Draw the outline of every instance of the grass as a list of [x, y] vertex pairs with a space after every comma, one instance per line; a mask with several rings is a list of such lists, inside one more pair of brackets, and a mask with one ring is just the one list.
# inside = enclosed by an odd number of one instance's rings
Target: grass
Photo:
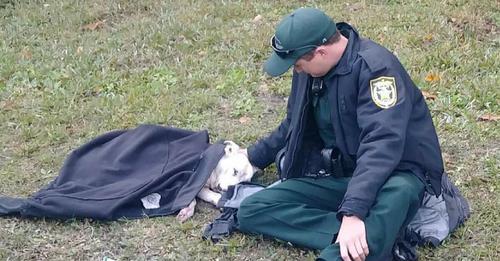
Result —
[[[232, 139], [246, 146], [270, 132], [283, 118], [290, 81], [290, 73], [279, 79], [271, 79], [263, 75], [261, 67], [269, 52], [268, 41], [275, 25], [283, 15], [300, 6], [319, 6], [338, 21], [349, 21], [364, 36], [373, 39], [395, 52], [420, 88], [436, 97], [428, 101], [444, 152], [447, 172], [470, 201], [473, 212], [472, 218], [437, 249], [418, 249], [422, 260], [500, 260], [500, 189], [499, 166], [500, 130], [498, 121], [479, 121], [479, 117], [487, 114], [499, 115], [500, 83], [500, 4], [494, 0], [344, 1], [178, 1], [144, 0], [140, 1], [0, 0], [0, 195], [26, 197], [52, 180], [69, 152], [99, 134], [114, 129], [130, 128], [144, 122], [197, 130], [208, 129], [214, 141], [220, 138]], [[201, 240], [202, 227], [217, 215], [217, 211], [206, 204], [199, 204], [195, 218], [184, 224], [178, 224], [173, 217], [114, 222], [7, 219], [0, 219], [0, 259], [5, 260], [94, 260], [106, 257], [121, 260], [155, 260], [313, 260], [316, 252], [293, 248], [271, 240], [238, 234], [216, 245]], [[260, 179], [270, 181], [274, 176], [270, 168]]]

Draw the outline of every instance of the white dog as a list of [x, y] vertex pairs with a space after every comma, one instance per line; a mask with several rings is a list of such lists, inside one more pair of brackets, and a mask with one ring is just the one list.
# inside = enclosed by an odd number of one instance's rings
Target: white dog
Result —
[[[226, 191], [229, 186], [238, 184], [239, 182], [250, 181], [257, 169], [252, 166], [247, 157], [240, 149], [238, 145], [231, 141], [224, 141], [225, 149], [225, 155], [221, 158], [216, 167], [212, 172], [203, 188], [197, 195], [197, 197], [216, 206], [221, 197], [221, 192]], [[188, 206], [184, 208], [178, 213], [177, 218], [180, 222], [183, 222], [190, 218], [194, 214], [196, 202], [195, 198]]]

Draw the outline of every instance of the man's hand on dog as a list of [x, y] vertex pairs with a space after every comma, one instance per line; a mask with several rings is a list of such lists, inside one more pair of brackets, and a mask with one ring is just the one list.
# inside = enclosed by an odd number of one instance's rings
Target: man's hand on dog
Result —
[[366, 239], [366, 234], [365, 225], [362, 220], [355, 216], [344, 216], [341, 225], [336, 242], [334, 243], [338, 243], [340, 247], [341, 256], [344, 261], [361, 261], [366, 259], [366, 257], [369, 253], [369, 251]]

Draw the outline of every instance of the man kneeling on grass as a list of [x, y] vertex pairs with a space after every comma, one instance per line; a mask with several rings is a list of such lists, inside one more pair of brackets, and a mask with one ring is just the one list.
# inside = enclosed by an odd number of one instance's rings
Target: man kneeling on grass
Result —
[[361, 38], [353, 27], [345, 23], [336, 23], [322, 11], [311, 8], [301, 8], [283, 18], [271, 39], [272, 54], [263, 67], [270, 76], [279, 76], [293, 66], [292, 90], [289, 98], [286, 117], [274, 132], [248, 148], [247, 153], [252, 164], [262, 169], [276, 161], [282, 183], [255, 193], [243, 201], [237, 214], [241, 231], [264, 234], [290, 242], [295, 245], [321, 250], [318, 260], [392, 260], [392, 247], [399, 232], [411, 219], [419, 207], [424, 190], [439, 194], [443, 166], [439, 143], [429, 110], [422, 95], [396, 57], [386, 49], [367, 39]]

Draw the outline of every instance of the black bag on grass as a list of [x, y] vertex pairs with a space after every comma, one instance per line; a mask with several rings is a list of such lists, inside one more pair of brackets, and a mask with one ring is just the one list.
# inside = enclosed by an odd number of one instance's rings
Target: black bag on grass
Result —
[[394, 256], [396, 260], [413, 261], [418, 259], [416, 252], [416, 247], [426, 245], [434, 247], [438, 247], [447, 236], [454, 231], [470, 217], [470, 208], [467, 200], [463, 197], [458, 189], [450, 180], [446, 174], [443, 174], [441, 185], [441, 195], [437, 197], [426, 192], [423, 199], [422, 205], [417, 212], [415, 216], [405, 229], [401, 233], [394, 246]]

